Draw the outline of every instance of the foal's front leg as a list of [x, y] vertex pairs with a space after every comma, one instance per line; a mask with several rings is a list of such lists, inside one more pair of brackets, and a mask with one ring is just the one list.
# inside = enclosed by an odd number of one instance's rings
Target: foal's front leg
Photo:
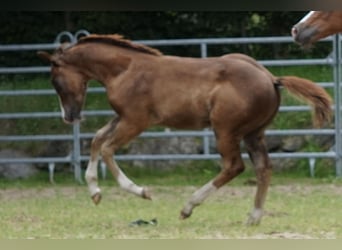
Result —
[[97, 158], [100, 150], [104, 161], [118, 183], [120, 187], [127, 191], [146, 199], [151, 199], [149, 192], [144, 188], [137, 185], [128, 178], [121, 170], [116, 162], [113, 158], [114, 152], [121, 146], [129, 141], [143, 131], [143, 127], [136, 125], [140, 123], [127, 122], [124, 119], [116, 118], [109, 123], [97, 133], [92, 143], [91, 157], [86, 173], [86, 178], [91, 196], [95, 204], [99, 203], [101, 199], [101, 192], [97, 184]]
[[150, 195], [146, 188], [141, 187], [137, 185], [132, 181], [123, 173], [114, 159], [114, 155], [115, 151], [123, 145], [129, 142], [133, 138], [139, 134], [146, 128], [142, 126], [141, 122], [125, 120], [126, 119], [120, 119], [116, 125], [114, 131], [111, 132], [109, 137], [105, 140], [101, 148], [102, 157], [104, 161], [121, 188], [129, 192], [146, 199], [151, 199]]
[[117, 123], [118, 123], [119, 119], [117, 116], [102, 128], [98, 130], [93, 140], [92, 140], [90, 157], [85, 174], [85, 178], [87, 182], [89, 191], [94, 203], [97, 204], [101, 201], [101, 190], [98, 186], [98, 162], [99, 152], [101, 147], [103, 143], [110, 134], [115, 128]]

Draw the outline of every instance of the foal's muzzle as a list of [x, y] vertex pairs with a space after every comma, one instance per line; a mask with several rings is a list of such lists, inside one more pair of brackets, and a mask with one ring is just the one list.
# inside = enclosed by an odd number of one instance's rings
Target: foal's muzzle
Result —
[[74, 124], [80, 122], [82, 120], [81, 111], [80, 109], [76, 108], [72, 108], [68, 109], [62, 110], [62, 117], [65, 123], [70, 124]]
[[81, 115], [74, 115], [70, 114], [72, 115], [65, 115], [63, 118], [64, 122], [67, 124], [72, 124], [79, 123], [82, 119]]

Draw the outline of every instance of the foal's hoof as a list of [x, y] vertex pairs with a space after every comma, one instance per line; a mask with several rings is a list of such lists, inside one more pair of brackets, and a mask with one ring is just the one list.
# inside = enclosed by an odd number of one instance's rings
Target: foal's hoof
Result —
[[101, 193], [97, 193], [95, 194], [91, 197], [95, 205], [98, 205], [100, 203], [101, 199], [102, 198]]
[[152, 200], [151, 194], [148, 189], [144, 188], [142, 194], [142, 198], [150, 200]]
[[255, 209], [249, 216], [249, 217], [246, 223], [247, 226], [255, 226], [260, 224], [263, 214], [263, 211], [260, 209]]
[[180, 217], [178, 217], [182, 220], [189, 218], [191, 215], [191, 213], [187, 213], [182, 210], [180, 213]]
[[261, 221], [261, 217], [254, 217], [251, 215], [246, 222], [246, 226], [255, 226], [259, 225]]

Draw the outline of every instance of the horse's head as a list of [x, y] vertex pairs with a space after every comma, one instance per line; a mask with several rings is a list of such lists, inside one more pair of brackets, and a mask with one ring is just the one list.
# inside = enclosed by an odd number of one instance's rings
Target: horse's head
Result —
[[60, 104], [62, 115], [63, 120], [67, 123], [72, 123], [77, 122], [81, 120], [81, 110], [83, 106], [85, 100], [87, 84], [88, 79], [75, 64], [72, 60], [68, 59], [67, 51], [63, 45], [52, 54], [43, 51], [39, 51], [37, 54], [41, 59], [50, 63], [51, 65], [51, 81], [59, 97]]
[[308, 46], [312, 44], [318, 40], [339, 32], [342, 31], [342, 11], [311, 11], [296, 24], [292, 28], [291, 32], [292, 36], [296, 42], [304, 46]]

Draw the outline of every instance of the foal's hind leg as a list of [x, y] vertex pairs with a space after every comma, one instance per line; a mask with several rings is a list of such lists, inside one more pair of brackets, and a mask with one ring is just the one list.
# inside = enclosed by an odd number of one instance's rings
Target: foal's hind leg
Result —
[[248, 152], [253, 163], [255, 168], [257, 179], [257, 189], [254, 204], [254, 208], [249, 217], [247, 221], [247, 225], [254, 225], [259, 224], [263, 215], [263, 207], [266, 197], [271, 178], [272, 168], [268, 155], [266, 146], [264, 140], [264, 133], [250, 135], [244, 139], [245, 141]]
[[180, 215], [181, 219], [188, 218], [191, 214], [193, 209], [197, 206], [201, 204], [209, 195], [241, 173], [244, 169], [244, 165], [241, 156], [239, 145], [239, 139], [234, 139], [229, 136], [229, 134], [224, 135], [220, 134], [217, 138], [217, 145], [218, 149], [221, 154], [222, 158], [223, 167], [220, 173], [212, 180], [203, 186], [193, 194], [186, 204], [182, 210]]

